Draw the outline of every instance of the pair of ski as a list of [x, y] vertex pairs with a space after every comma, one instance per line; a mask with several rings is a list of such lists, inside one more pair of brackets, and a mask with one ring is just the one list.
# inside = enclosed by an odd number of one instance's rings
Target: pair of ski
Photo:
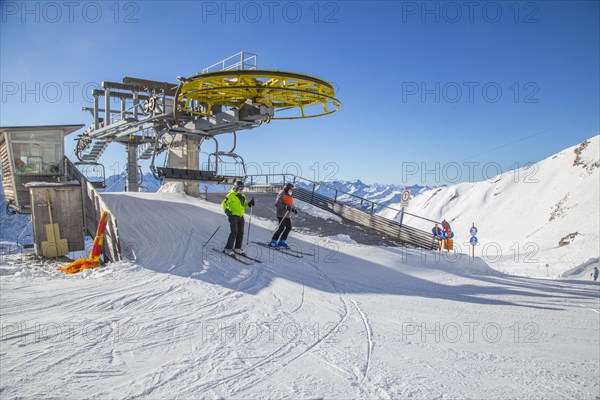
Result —
[[251, 257], [244, 254], [228, 254], [226, 253], [222, 250], [215, 248], [212, 249], [212, 250], [219, 253], [223, 254], [243, 264], [247, 265], [251, 265], [254, 263], [262, 263], [262, 261], [258, 259], [254, 258]]
[[254, 243], [266, 248], [278, 251], [289, 255], [298, 258], [303, 258], [304, 255], [313, 256], [313, 254], [282, 247], [273, 247], [268, 245], [268, 244], [261, 242], [254, 241], [251, 243]]
[[[262, 263], [262, 261], [244, 254], [228, 254], [217, 248], [213, 248], [213, 251], [223, 254], [229, 257], [234, 259], [239, 262], [246, 265], [251, 265], [254, 263]], [[302, 258], [306, 255], [312, 256], [313, 254], [301, 252], [296, 250], [288, 249], [280, 247], [272, 247], [265, 243], [255, 241], [251, 242], [269, 249], [278, 251], [285, 254], [298, 258]]]

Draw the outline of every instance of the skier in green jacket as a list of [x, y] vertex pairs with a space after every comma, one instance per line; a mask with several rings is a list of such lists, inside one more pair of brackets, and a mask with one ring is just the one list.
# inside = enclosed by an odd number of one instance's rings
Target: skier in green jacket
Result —
[[243, 255], [245, 254], [242, 248], [244, 229], [244, 218], [245, 208], [249, 208], [254, 206], [254, 199], [247, 201], [243, 192], [245, 187], [243, 181], [238, 181], [225, 198], [221, 204], [224, 211], [228, 218], [230, 225], [230, 234], [223, 253], [230, 255], [238, 254]]

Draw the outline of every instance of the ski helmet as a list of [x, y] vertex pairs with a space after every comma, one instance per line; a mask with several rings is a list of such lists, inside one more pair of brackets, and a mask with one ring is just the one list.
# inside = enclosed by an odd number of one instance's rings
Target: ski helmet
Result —
[[243, 189], [245, 186], [244, 182], [242, 181], [237, 181], [235, 185], [236, 190]]
[[286, 183], [286, 185], [284, 187], [284, 191], [287, 192], [292, 189], [293, 189], [294, 185], [291, 183]]

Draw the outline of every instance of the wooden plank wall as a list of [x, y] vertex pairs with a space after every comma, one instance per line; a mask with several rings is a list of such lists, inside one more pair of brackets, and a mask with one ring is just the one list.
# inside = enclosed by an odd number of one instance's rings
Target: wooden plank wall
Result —
[[[60, 238], [66, 239], [69, 247], [69, 251], [80, 251], [85, 249], [83, 233], [83, 213], [81, 203], [80, 186], [48, 186], [30, 187], [30, 192], [31, 200], [34, 241], [36, 248], [40, 250], [39, 254], [42, 255], [41, 248], [42, 242], [47, 241], [45, 226], [52, 222], [60, 225]], [[52, 218], [50, 216], [48, 208], [48, 200], [51, 206]]]
[[118, 229], [117, 220], [111, 212], [108, 207], [94, 187], [74, 165], [69, 159], [65, 157], [65, 171], [69, 180], [76, 180], [82, 184], [81, 189], [83, 208], [84, 227], [87, 233], [94, 238], [97, 226], [102, 212], [108, 211], [109, 217], [105, 234], [105, 238], [103, 250], [104, 255], [112, 262], [118, 261], [122, 259], [121, 247]]
[[2, 184], [6, 201], [10, 201], [14, 202], [15, 198], [13, 176], [11, 169], [10, 161], [8, 153], [8, 144], [5, 138], [5, 134], [0, 132], [0, 159], [2, 166]]

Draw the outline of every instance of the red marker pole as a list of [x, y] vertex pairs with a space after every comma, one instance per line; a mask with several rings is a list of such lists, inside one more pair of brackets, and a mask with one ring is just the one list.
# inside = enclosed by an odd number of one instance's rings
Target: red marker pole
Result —
[[444, 220], [443, 223], [443, 228], [446, 233], [446, 246], [447, 252], [449, 252], [450, 234], [450, 230], [448, 224], [446, 220]]
[[[475, 248], [474, 244], [472, 244], [472, 257], [474, 260], [474, 248]], [[474, 229], [474, 223], [473, 221], [472, 226]]]

